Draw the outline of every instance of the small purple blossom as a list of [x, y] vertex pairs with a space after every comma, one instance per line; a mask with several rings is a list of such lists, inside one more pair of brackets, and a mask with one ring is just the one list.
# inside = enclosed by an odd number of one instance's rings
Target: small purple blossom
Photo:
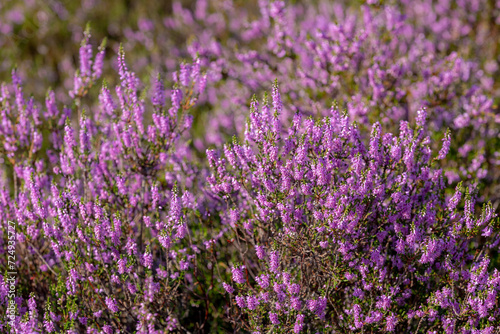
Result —
[[231, 272], [232, 270], [232, 277], [235, 282], [240, 284], [244, 284], [246, 281], [245, 277], [244, 276], [242, 268], [232, 267]]

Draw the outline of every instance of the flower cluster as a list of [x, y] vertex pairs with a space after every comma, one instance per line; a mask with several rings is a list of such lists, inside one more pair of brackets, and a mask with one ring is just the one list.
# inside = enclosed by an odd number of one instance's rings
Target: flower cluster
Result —
[[[81, 67], [76, 76], [80, 88], [71, 91], [75, 104], [60, 111], [53, 92], [48, 93], [44, 109], [24, 97], [22, 85], [15, 71], [11, 85], [4, 84], [2, 90], [2, 109], [3, 121], [1, 126], [2, 154], [13, 175], [12, 182], [7, 182], [3, 173], [1, 211], [2, 222], [15, 221], [18, 227], [17, 238], [20, 247], [18, 255], [25, 270], [38, 272], [35, 278], [25, 272], [19, 283], [37, 292], [38, 300], [51, 310], [42, 317], [37, 316], [35, 299], [30, 299], [30, 321], [25, 321], [26, 310], [19, 298], [17, 327], [10, 329], [23, 332], [44, 330], [50, 332], [71, 327], [73, 332], [80, 332], [84, 325], [88, 333], [99, 332], [102, 326], [129, 331], [133, 328], [142, 333], [153, 333], [155, 327], [176, 328], [175, 309], [181, 306], [177, 292], [181, 279], [192, 280], [192, 274], [182, 275], [191, 267], [203, 239], [187, 238], [189, 234], [187, 223], [189, 215], [199, 214], [196, 197], [192, 191], [198, 169], [184, 158], [191, 152], [183, 139], [191, 127], [193, 115], [187, 114], [205, 88], [205, 75], [197, 60], [181, 66], [179, 84], [167, 92], [160, 78], [156, 79], [151, 104], [141, 94], [141, 83], [126, 65], [123, 50], [118, 54], [119, 84], [112, 89], [104, 83], [99, 96], [99, 106], [88, 113], [80, 103], [86, 94], [82, 89], [90, 89], [98, 78], [101, 64], [89, 71], [91, 50], [87, 34], [81, 47]], [[1, 290], [2, 303], [6, 302], [7, 290]], [[75, 316], [62, 318], [61, 314], [68, 310]], [[151, 315], [165, 316], [160, 320]], [[170, 93], [170, 104], [165, 98]], [[76, 123], [75, 115], [81, 116]]]
[[[226, 291], [234, 295], [240, 313], [246, 314], [253, 330], [265, 332], [278, 323], [283, 332], [301, 333], [304, 318], [308, 327], [339, 331], [376, 330], [417, 332], [432, 327], [451, 334], [458, 328], [480, 328], [494, 325], [499, 315], [497, 294], [500, 287], [500, 271], [488, 272], [489, 256], [500, 245], [500, 235], [493, 233], [495, 217], [491, 203], [486, 204], [480, 215], [475, 215], [473, 189], [467, 189], [463, 211], [456, 211], [462, 190], [459, 186], [450, 201], [444, 196], [445, 180], [437, 161], [444, 159], [449, 145], [449, 134], [445, 135], [443, 146], [438, 156], [433, 158], [430, 139], [426, 133], [426, 109], [419, 109], [415, 129], [402, 120], [398, 135], [382, 131], [380, 124], [373, 124], [368, 143], [363, 142], [357, 126], [349, 122], [348, 115], [332, 107], [329, 116], [316, 120], [296, 114], [290, 126], [286, 127], [280, 122], [279, 111], [282, 104], [275, 85], [272, 104], [265, 100], [261, 107], [254, 99], [243, 143], [236, 141], [226, 146], [222, 158], [214, 152], [207, 152], [213, 174], [208, 180], [213, 192], [220, 197], [222, 214], [229, 214], [239, 207], [238, 221], [253, 223], [233, 228], [243, 248], [253, 249], [254, 255], [247, 255], [249, 276], [255, 278], [249, 283], [238, 269], [233, 268], [233, 286], [226, 282]], [[287, 135], [280, 135], [278, 128], [288, 128]], [[483, 236], [481, 244], [475, 241]]]

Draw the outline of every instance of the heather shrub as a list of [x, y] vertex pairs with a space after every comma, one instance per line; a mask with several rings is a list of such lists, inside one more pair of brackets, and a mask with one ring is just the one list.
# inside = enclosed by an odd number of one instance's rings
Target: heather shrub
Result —
[[[272, 106], [266, 99], [261, 107], [253, 100], [243, 143], [237, 141], [225, 146], [221, 159], [212, 151], [206, 152], [214, 174], [208, 179], [213, 192], [221, 196], [221, 215], [226, 215], [243, 252], [243, 265], [232, 266], [232, 280], [226, 283], [225, 290], [233, 296], [233, 316], [243, 320], [246, 330], [261, 332], [293, 332], [310, 331], [339, 332], [372, 331], [405, 332], [432, 331], [452, 333], [459, 329], [492, 331], [498, 324], [498, 292], [500, 275], [497, 269], [491, 271], [489, 255], [495, 254], [499, 244], [498, 224], [490, 202], [478, 213], [474, 211], [475, 194], [473, 188], [463, 189], [460, 184], [451, 198], [446, 198], [444, 174], [437, 163], [447, 155], [450, 143], [447, 133], [438, 155], [433, 154], [427, 133], [425, 109], [419, 110], [415, 129], [401, 121], [399, 135], [384, 133], [378, 123], [374, 123], [367, 146], [362, 140], [357, 125], [350, 123], [347, 115], [332, 107], [330, 116], [315, 120], [296, 114], [291, 125], [284, 127], [279, 117], [282, 106], [279, 93], [275, 86], [272, 97]], [[464, 196], [464, 209], [458, 208]], [[281, 128], [288, 129], [281, 135]]]
[[[185, 314], [185, 304], [192, 304], [186, 289], [194, 288], [193, 276], [183, 274], [193, 266], [193, 259], [203, 246], [203, 235], [195, 234], [195, 224], [191, 223], [192, 231], [188, 231], [187, 221], [199, 215], [195, 193], [197, 168], [185, 159], [189, 151], [182, 139], [192, 122], [192, 116], [187, 113], [205, 87], [205, 76], [196, 60], [187, 71], [182, 64], [177, 86], [170, 91], [171, 103], [167, 105], [165, 89], [161, 80], [157, 78], [150, 104], [141, 95], [141, 86], [134, 73], [129, 71], [125, 63], [123, 51], [118, 56], [120, 84], [114, 88], [116, 98], [105, 84], [99, 96], [100, 109], [90, 114], [81, 109], [80, 103], [100, 73], [99, 59], [91, 60], [92, 50], [85, 39], [82, 45], [80, 70], [75, 76], [75, 88], [70, 92], [76, 104], [60, 113], [52, 92], [47, 95], [46, 110], [42, 113], [32, 100], [26, 101], [18, 78], [14, 73], [12, 86], [3, 85], [2, 108], [4, 119], [2, 126], [4, 156], [8, 159], [13, 175], [14, 201], [9, 201], [11, 184], [2, 183], [2, 221], [17, 221], [18, 285], [22, 294], [31, 295], [27, 308], [22, 298], [16, 299], [19, 318], [14, 327], [4, 327], [22, 332], [52, 332], [64, 330], [69, 332], [132, 331], [151, 333], [157, 328], [173, 330], [182, 327], [177, 320]], [[6, 304], [7, 285], [2, 276], [2, 303]], [[78, 124], [72, 124], [72, 111], [81, 115]], [[146, 107], [152, 122], [145, 122]], [[36, 155], [45, 144], [45, 155]], [[180, 285], [185, 293], [177, 293]], [[4, 243], [4, 255], [8, 246]]]

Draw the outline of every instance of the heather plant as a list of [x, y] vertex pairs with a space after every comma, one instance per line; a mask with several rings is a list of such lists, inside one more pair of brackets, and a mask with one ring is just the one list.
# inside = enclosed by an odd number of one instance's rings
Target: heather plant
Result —
[[[178, 319], [185, 314], [184, 304], [192, 304], [188, 290], [196, 290], [193, 274], [188, 274], [196, 256], [204, 245], [203, 235], [196, 234], [192, 221], [199, 215], [195, 193], [197, 168], [184, 158], [190, 153], [182, 139], [192, 122], [192, 116], [187, 113], [205, 89], [206, 77], [196, 60], [191, 64], [182, 64], [174, 87], [170, 92], [170, 106], [166, 100], [166, 91], [160, 78], [156, 80], [150, 104], [141, 95], [141, 86], [134, 73], [128, 70], [122, 51], [118, 58], [120, 84], [114, 88], [116, 97], [105, 83], [99, 96], [100, 109], [90, 114], [81, 109], [80, 103], [101, 72], [100, 52], [93, 62], [87, 36], [81, 46], [81, 66], [75, 77], [75, 87], [70, 93], [74, 99], [74, 105], [60, 113], [52, 92], [47, 94], [46, 109], [42, 113], [32, 100], [25, 101], [18, 77], [14, 73], [12, 86], [3, 85], [2, 108], [4, 119], [2, 126], [3, 156], [8, 159], [14, 178], [12, 193], [10, 183], [2, 183], [2, 221], [17, 221], [18, 285], [24, 298], [16, 298], [18, 315], [14, 326], [2, 325], [5, 330], [24, 332], [81, 332], [84, 328], [89, 333], [122, 331], [127, 332], [154, 333], [155, 329], [172, 330], [182, 327]], [[2, 305], [7, 306], [7, 284], [2, 275]], [[46, 155], [37, 156], [45, 139]], [[146, 108], [150, 109], [151, 122], [145, 122]], [[52, 132], [44, 138], [43, 129], [44, 124]], [[73, 124], [74, 112], [80, 115], [77, 125]], [[3, 243], [3, 254], [7, 253], [7, 244]], [[188, 219], [193, 230], [188, 230]], [[176, 292], [181, 285], [183, 293]]]
[[[234, 318], [239, 316], [246, 330], [260, 333], [336, 332], [472, 332], [491, 333], [498, 329], [500, 272], [490, 266], [490, 256], [496, 256], [500, 239], [497, 220], [490, 202], [479, 213], [474, 211], [475, 190], [458, 185], [453, 197], [446, 198], [444, 175], [437, 162], [448, 154], [450, 142], [446, 137], [437, 156], [432, 152], [426, 124], [426, 109], [419, 110], [415, 129], [402, 120], [398, 135], [382, 131], [380, 124], [373, 124], [368, 143], [363, 142], [357, 125], [350, 122], [347, 115], [332, 107], [330, 116], [315, 120], [296, 114], [290, 127], [284, 127], [280, 119], [282, 104], [277, 86], [272, 93], [272, 105], [265, 99], [262, 107], [253, 99], [243, 143], [236, 140], [225, 148], [221, 158], [213, 151], [206, 152], [214, 174], [208, 179], [212, 191], [220, 197], [222, 215], [226, 215], [243, 254], [244, 264], [232, 266], [232, 279], [223, 286], [232, 297]], [[464, 196], [464, 209], [458, 208]]]

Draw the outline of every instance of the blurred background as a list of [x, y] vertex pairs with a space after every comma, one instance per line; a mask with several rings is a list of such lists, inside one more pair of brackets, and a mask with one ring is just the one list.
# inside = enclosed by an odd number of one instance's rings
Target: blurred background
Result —
[[[163, 72], [175, 69], [178, 64], [178, 59], [190, 58], [186, 47], [203, 33], [203, 21], [196, 18], [202, 19], [200, 11], [207, 10], [218, 15], [211, 20], [223, 30], [226, 19], [224, 15], [227, 10], [236, 6], [255, 15], [259, 12], [256, 3], [245, 1], [212, 1], [203, 7], [202, 1], [184, 1], [158, 0], [145, 1], [135, 0], [113, 0], [105, 1], [93, 0], [71, 1], [47, 0], [5, 0], [0, 2], [0, 81], [10, 81], [11, 70], [17, 67], [27, 92], [31, 92], [36, 96], [44, 96], [48, 87], [55, 89], [62, 86], [67, 88], [72, 85], [73, 75], [78, 66], [78, 51], [86, 25], [90, 25], [92, 34], [91, 43], [97, 47], [103, 39], [107, 39], [107, 59], [115, 59], [120, 44], [123, 44], [130, 66], [142, 78], [149, 76], [153, 70]], [[174, 12], [187, 14], [186, 16], [174, 18]]]
[[[243, 41], [237, 32], [250, 25], [253, 19], [259, 18], [259, 1], [227, 0], [109, 0], [105, 1], [95, 0], [2, 0], [0, 4], [0, 81], [10, 80], [11, 68], [18, 67], [22, 77], [30, 78], [30, 82], [25, 82], [26, 89], [36, 95], [44, 95], [47, 87], [70, 86], [78, 60], [78, 49], [86, 24], [90, 24], [92, 31], [92, 43], [97, 46], [104, 37], [108, 39], [107, 59], [115, 57], [121, 42], [124, 46], [130, 66], [141, 76], [148, 75], [148, 70], [166, 71], [174, 69], [177, 58], [189, 57], [188, 46], [205, 34], [211, 34], [224, 46], [236, 43], [240, 48], [249, 41]], [[359, 12], [362, 5], [368, 3], [380, 7], [390, 5], [398, 9], [417, 28], [445, 54], [458, 50], [462, 57], [478, 60], [483, 70], [489, 72], [498, 87], [498, 62], [500, 38], [500, 2], [495, 0], [471, 0], [445, 1], [441, 0], [393, 1], [314, 1], [286, 1], [287, 5], [319, 8], [321, 13], [327, 15], [336, 4], [346, 12]], [[236, 13], [239, 22], [228, 16]]]

